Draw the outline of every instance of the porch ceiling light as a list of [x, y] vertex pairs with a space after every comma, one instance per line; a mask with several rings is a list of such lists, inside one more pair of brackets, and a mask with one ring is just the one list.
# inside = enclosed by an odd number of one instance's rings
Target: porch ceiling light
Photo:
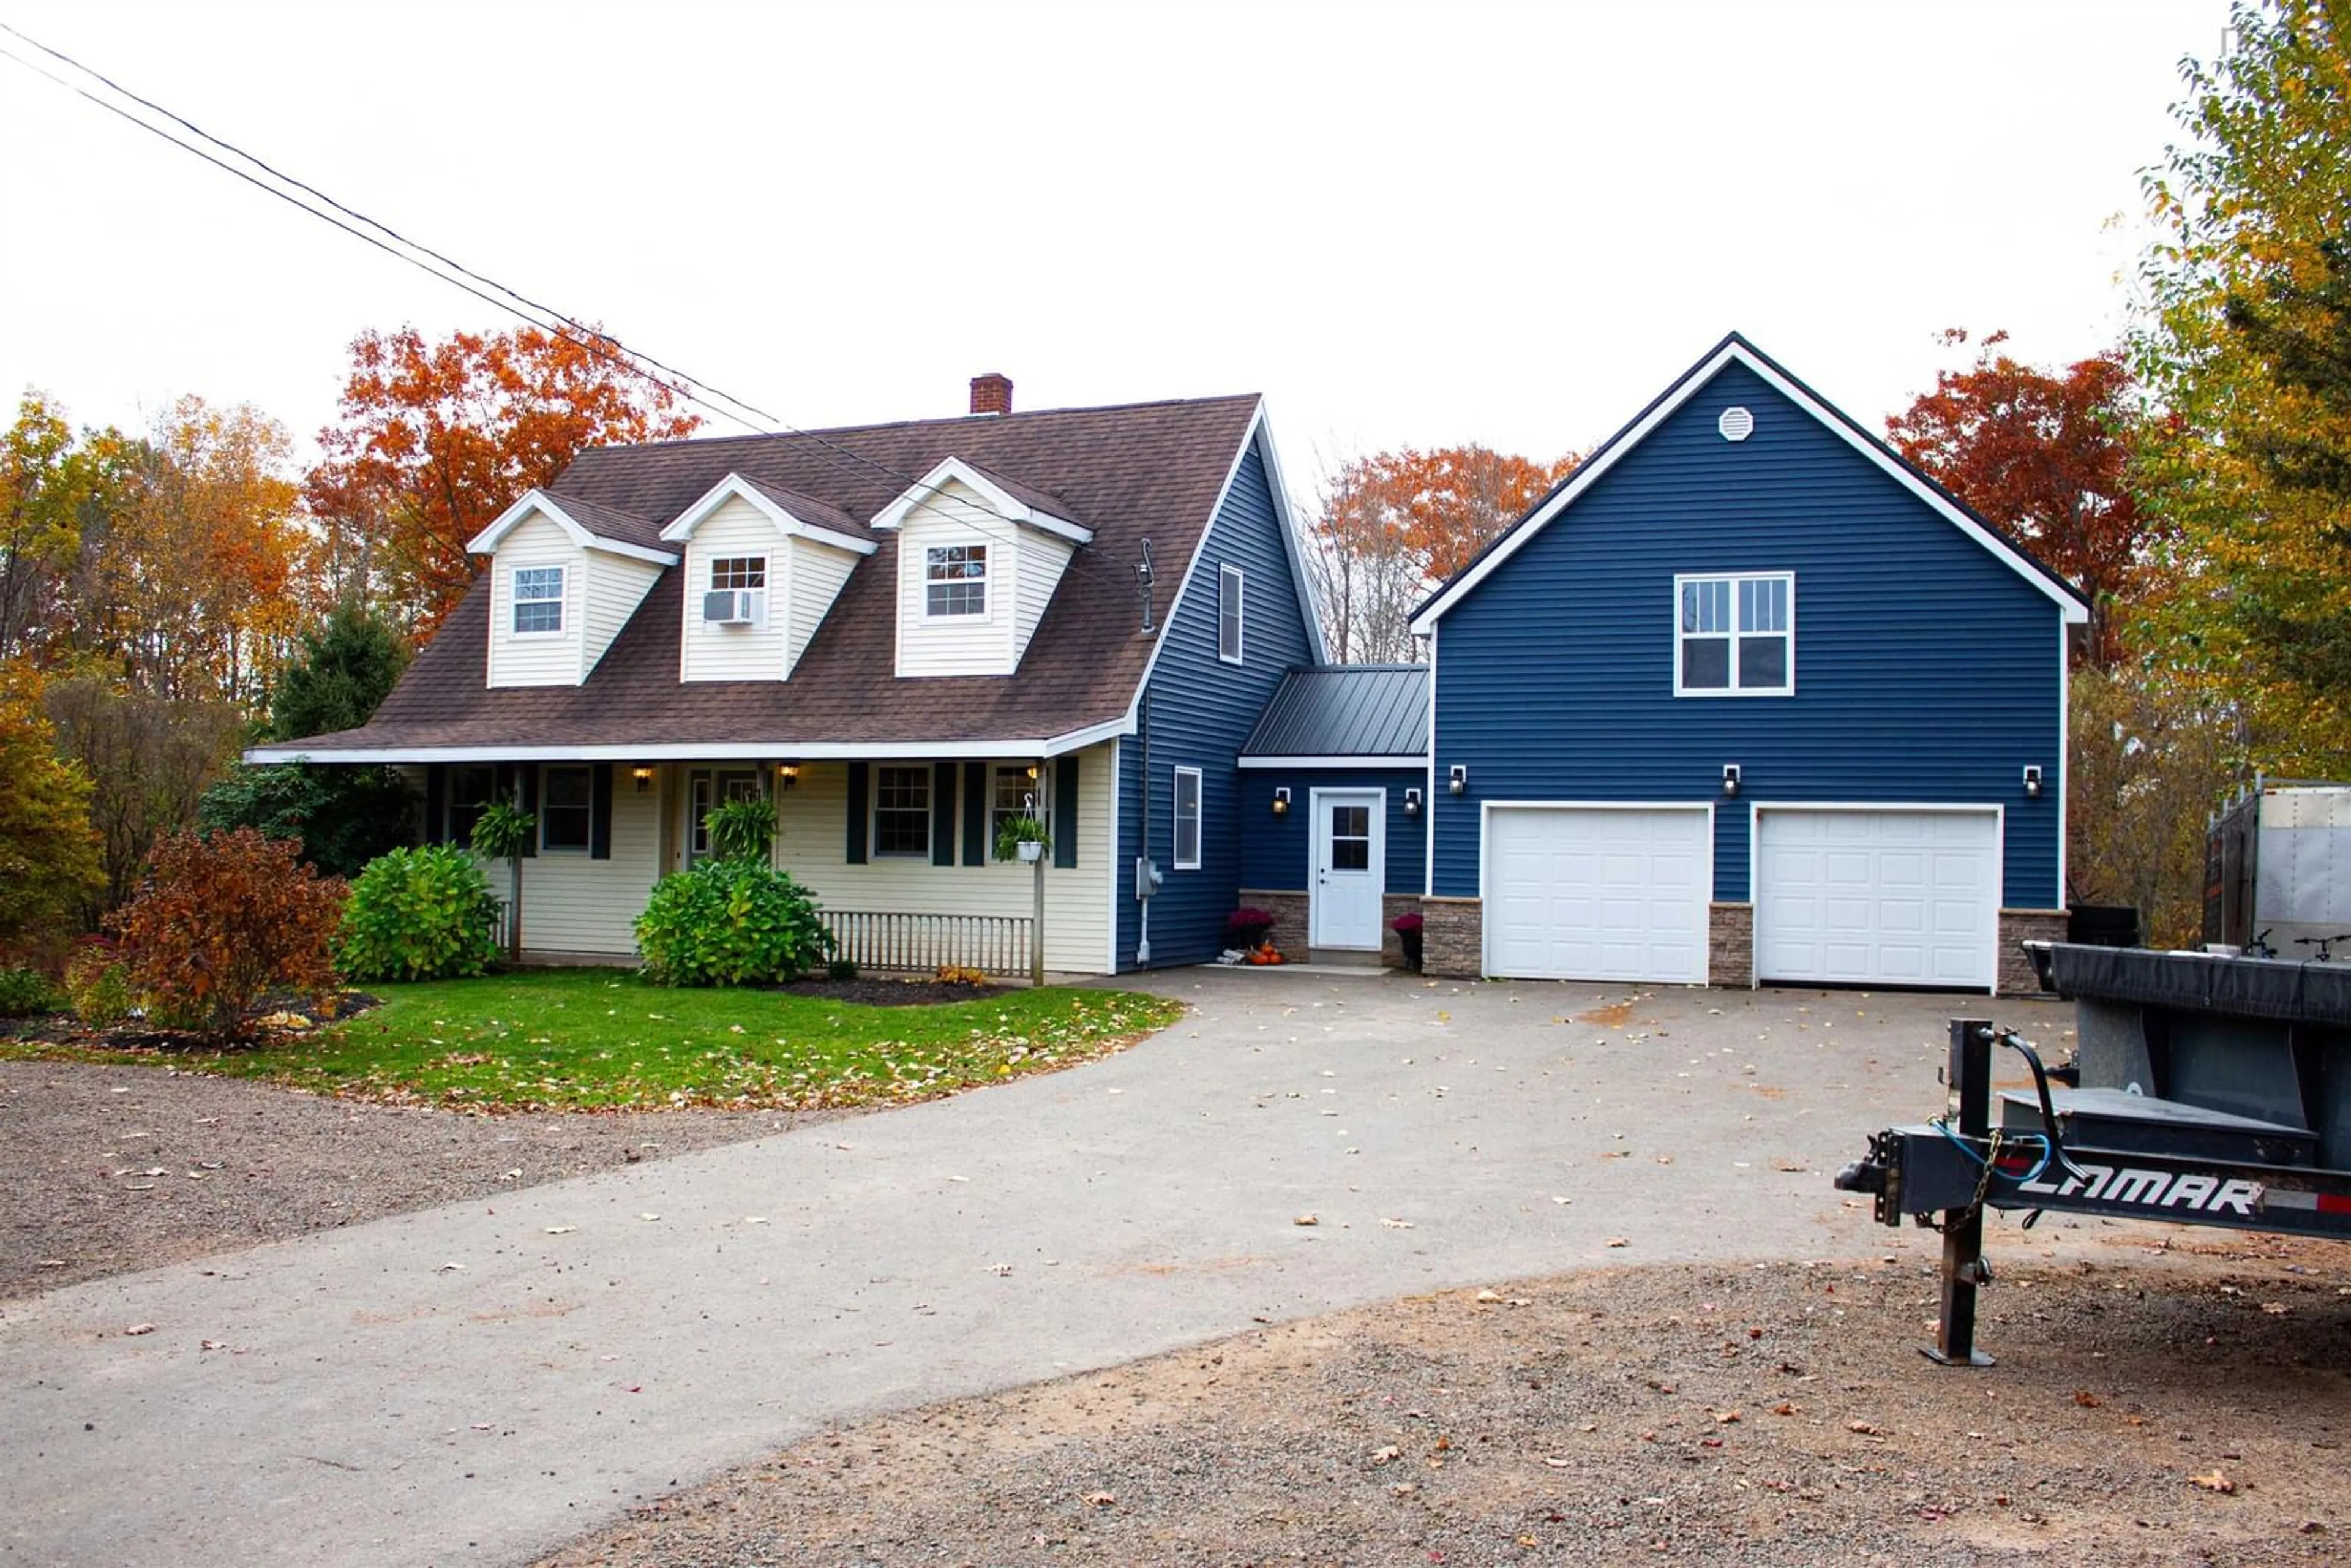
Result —
[[1271, 809], [1274, 815], [1282, 816], [1288, 812], [1291, 798], [1291, 790], [1287, 787], [1278, 787], [1273, 792]]

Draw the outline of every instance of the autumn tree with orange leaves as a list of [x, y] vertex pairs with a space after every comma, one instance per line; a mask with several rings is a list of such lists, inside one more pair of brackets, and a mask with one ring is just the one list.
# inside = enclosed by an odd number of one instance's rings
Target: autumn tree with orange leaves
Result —
[[1347, 463], [1323, 491], [1311, 559], [1330, 652], [1341, 663], [1408, 663], [1417, 656], [1408, 627], [1411, 612], [1433, 587], [1468, 563], [1484, 546], [1532, 507], [1578, 461], [1573, 455], [1545, 465], [1475, 444], [1461, 447], [1384, 452]]
[[325, 570], [339, 597], [359, 596], [423, 642], [463, 596], [476, 573], [465, 546], [527, 489], [548, 485], [585, 447], [678, 438], [698, 428], [699, 417], [678, 410], [675, 391], [643, 371], [609, 338], [561, 336], [527, 326], [507, 333], [456, 333], [444, 341], [428, 343], [415, 329], [364, 333], [351, 344], [352, 367], [340, 400], [341, 422], [319, 434], [325, 459], [308, 474], [304, 494], [327, 543]]
[[[2092, 603], [2083, 657], [2101, 669], [2119, 655], [2122, 617], [2147, 584], [2154, 524], [2134, 499], [2129, 472], [2142, 427], [2137, 382], [2118, 350], [2100, 353], [2055, 371], [2031, 367], [1998, 351], [2007, 334], [1996, 331], [1983, 340], [1972, 366], [1938, 373], [1936, 388], [1886, 422], [1891, 442], [1905, 456], [2082, 590]], [[1947, 346], [1964, 345], [1969, 334], [1956, 329], [1941, 335]]]

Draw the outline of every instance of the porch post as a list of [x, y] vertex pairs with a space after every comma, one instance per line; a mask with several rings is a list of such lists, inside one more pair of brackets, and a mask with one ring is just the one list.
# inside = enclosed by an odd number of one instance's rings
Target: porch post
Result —
[[[1044, 984], [1045, 865], [1047, 856], [1040, 852], [1031, 863], [1033, 897], [1030, 977], [1033, 986], [1040, 987]], [[1050, 814], [1043, 808], [1049, 769], [1045, 758], [1040, 758], [1037, 766], [1036, 815], [1040, 821], [1050, 821]]]

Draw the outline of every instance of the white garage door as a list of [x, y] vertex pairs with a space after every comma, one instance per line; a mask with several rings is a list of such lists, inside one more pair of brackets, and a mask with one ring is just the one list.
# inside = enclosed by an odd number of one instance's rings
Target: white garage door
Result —
[[1488, 972], [1499, 977], [1704, 983], [1707, 976], [1708, 904], [1711, 888], [1711, 815], [1707, 810], [1545, 807], [1492, 807], [1487, 818], [1485, 923]]
[[2001, 883], [1997, 817], [1989, 811], [1802, 810], [1766, 810], [1758, 813], [1755, 883], [1756, 971], [1760, 980], [1907, 985], [1970, 988], [1991, 987]]

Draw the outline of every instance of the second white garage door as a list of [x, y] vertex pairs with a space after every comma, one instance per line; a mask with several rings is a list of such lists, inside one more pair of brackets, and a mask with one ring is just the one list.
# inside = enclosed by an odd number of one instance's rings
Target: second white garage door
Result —
[[1488, 973], [1498, 977], [1704, 983], [1707, 977], [1708, 904], [1711, 891], [1711, 814], [1705, 809], [1632, 809], [1557, 806], [1494, 806], [1487, 813], [1484, 914]]
[[1754, 852], [1756, 970], [1759, 980], [1991, 988], [2001, 884], [1998, 816], [1990, 810], [1800, 810], [1767, 809], [1758, 812]]

